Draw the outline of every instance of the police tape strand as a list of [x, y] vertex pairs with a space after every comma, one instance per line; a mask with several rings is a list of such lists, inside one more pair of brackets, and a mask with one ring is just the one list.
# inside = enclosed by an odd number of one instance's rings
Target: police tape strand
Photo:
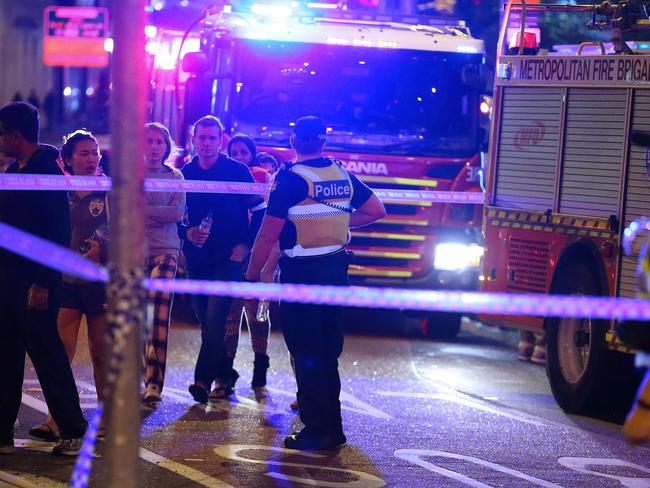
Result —
[[[596, 319], [650, 320], [650, 300], [628, 298], [560, 296], [556, 295], [496, 293], [357, 287], [262, 283], [208, 281], [198, 280], [166, 280], [153, 279], [144, 281], [147, 289], [157, 291], [253, 298], [303, 303], [429, 311], [447, 311], [507, 315], [570, 317], [590, 317]], [[74, 252], [1, 223], [0, 232], [4, 238], [0, 242], [0, 247], [65, 273], [94, 281], [108, 281], [108, 272]]]
[[[0, 174], [0, 190], [99, 191], [110, 191], [112, 187], [111, 178], [99, 176], [30, 175], [26, 174], [6, 174]], [[269, 184], [238, 182], [193, 180], [145, 179], [144, 184], [144, 191], [167, 192], [247, 194], [268, 195], [270, 188]], [[393, 189], [374, 189], [374, 193], [381, 199], [387, 201], [429, 202], [471, 204], [484, 204], [484, 196], [482, 192], [474, 191], [428, 191]]]

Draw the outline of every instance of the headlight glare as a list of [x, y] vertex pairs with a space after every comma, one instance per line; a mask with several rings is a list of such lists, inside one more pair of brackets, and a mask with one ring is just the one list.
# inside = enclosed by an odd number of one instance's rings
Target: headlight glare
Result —
[[483, 247], [476, 244], [468, 244], [447, 242], [437, 244], [435, 249], [434, 268], [438, 270], [453, 271], [461, 271], [468, 268], [478, 268], [484, 251]]

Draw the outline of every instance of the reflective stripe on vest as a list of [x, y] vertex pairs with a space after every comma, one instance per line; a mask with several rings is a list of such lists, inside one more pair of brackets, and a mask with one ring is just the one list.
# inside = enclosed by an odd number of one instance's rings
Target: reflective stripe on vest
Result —
[[308, 186], [308, 197], [289, 209], [287, 217], [294, 225], [296, 229], [296, 242], [293, 248], [283, 250], [284, 254], [290, 257], [325, 255], [342, 249], [349, 242], [349, 224], [353, 192], [352, 183], [346, 171], [333, 161], [329, 166], [323, 168], [306, 166], [299, 163], [292, 166], [290, 170], [304, 179]]

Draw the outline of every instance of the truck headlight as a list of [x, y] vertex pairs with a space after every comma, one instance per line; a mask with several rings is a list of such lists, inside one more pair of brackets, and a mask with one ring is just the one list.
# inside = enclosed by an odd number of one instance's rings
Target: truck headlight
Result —
[[434, 268], [438, 270], [453, 271], [461, 271], [468, 268], [478, 268], [484, 252], [483, 247], [477, 244], [468, 244], [448, 242], [437, 244], [435, 249]]

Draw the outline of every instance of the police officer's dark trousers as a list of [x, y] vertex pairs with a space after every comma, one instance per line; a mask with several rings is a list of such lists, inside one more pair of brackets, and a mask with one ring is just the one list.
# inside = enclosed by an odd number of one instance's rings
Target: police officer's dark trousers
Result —
[[[315, 436], [342, 436], [341, 410], [339, 397], [341, 386], [338, 370], [338, 359], [343, 349], [343, 336], [341, 326], [342, 308], [324, 305], [290, 303], [283, 300], [280, 304], [280, 309], [283, 331], [286, 343], [295, 363], [295, 372], [298, 389], [297, 396], [300, 409], [300, 416], [306, 431]], [[280, 279], [282, 283], [348, 286], [348, 258], [345, 250], [333, 254], [320, 257], [291, 258], [283, 257], [280, 261], [281, 274]]]

